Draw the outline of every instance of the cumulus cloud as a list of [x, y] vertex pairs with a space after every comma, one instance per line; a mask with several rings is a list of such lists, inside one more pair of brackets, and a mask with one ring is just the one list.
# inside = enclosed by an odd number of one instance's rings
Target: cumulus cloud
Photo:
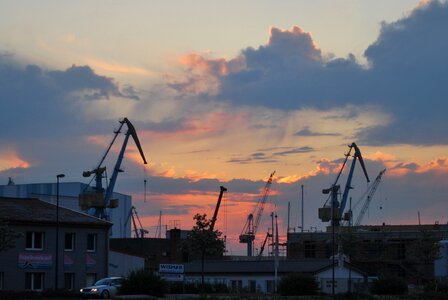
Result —
[[[411, 144], [448, 144], [448, 124], [443, 113], [448, 109], [448, 87], [445, 80], [448, 75], [448, 40], [445, 32], [448, 27], [448, 6], [446, 2], [432, 1], [419, 6], [406, 16], [392, 23], [383, 23], [378, 38], [364, 52], [370, 66], [361, 65], [351, 53], [345, 58], [328, 58], [318, 46], [309, 33], [296, 25], [287, 31], [272, 26], [267, 44], [254, 48], [244, 48], [237, 57], [229, 60], [194, 56], [194, 63], [189, 63], [190, 69], [201, 71], [201, 79], [190, 78], [189, 87], [204, 81], [204, 78], [213, 78], [213, 93], [203, 90], [197, 94], [205, 99], [230, 102], [234, 105], [256, 105], [287, 110], [309, 108], [326, 110], [345, 105], [365, 106], [369, 105], [392, 115], [390, 124], [359, 129], [357, 139], [360, 143], [373, 145], [406, 143]], [[238, 68], [229, 68], [228, 64], [239, 61]], [[297, 134], [312, 134], [305, 129]]]

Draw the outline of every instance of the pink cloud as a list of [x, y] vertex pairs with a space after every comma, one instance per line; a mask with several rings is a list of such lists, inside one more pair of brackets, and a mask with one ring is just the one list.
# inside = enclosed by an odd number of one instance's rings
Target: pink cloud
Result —
[[15, 149], [9, 148], [7, 149], [0, 150], [0, 171], [2, 171], [15, 168], [28, 168], [32, 165], [31, 164], [22, 158], [21, 158], [19, 154]]

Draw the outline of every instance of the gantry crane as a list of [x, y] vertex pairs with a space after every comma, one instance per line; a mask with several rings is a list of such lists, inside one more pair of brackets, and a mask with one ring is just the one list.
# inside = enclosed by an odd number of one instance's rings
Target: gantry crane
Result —
[[[345, 155], [345, 159], [338, 174], [334, 183], [330, 188], [322, 190], [324, 194], [330, 194], [331, 203], [327, 206], [328, 198], [323, 208], [319, 208], [319, 218], [324, 222], [331, 221], [333, 225], [339, 226], [340, 222], [343, 218], [342, 218], [347, 201], [349, 192], [353, 188], [351, 184], [356, 163], [358, 159], [363, 169], [363, 171], [368, 183], [370, 182], [365, 166], [361, 153], [357, 145], [353, 142], [349, 147], [349, 151]], [[351, 155], [352, 150], [354, 150], [353, 158], [349, 173], [347, 179], [343, 194], [340, 203], [338, 200], [338, 196], [340, 188], [340, 185], [338, 185], [338, 181], [348, 159]]]
[[144, 238], [145, 236], [145, 234], [149, 233], [148, 231], [144, 229], [141, 223], [139, 218], [135, 207], [133, 205], [130, 210], [127, 218], [125, 223], [124, 224], [125, 229], [130, 219], [132, 219], [134, 234], [135, 238]]
[[254, 211], [248, 215], [247, 220], [239, 237], [239, 243], [247, 243], [247, 256], [253, 256], [253, 246], [256, 234], [261, 218], [264, 208], [265, 203], [269, 194], [275, 170], [270, 176], [266, 183], [265, 187], [262, 191], [261, 196], [255, 207]]
[[220, 192], [217, 203], [215, 209], [214, 214], [211, 220], [210, 229], [210, 231], [213, 231], [215, 223], [216, 222], [218, 213], [220, 206], [221, 201], [223, 196], [223, 193], [227, 191], [227, 190], [224, 186], [220, 186]]
[[[106, 208], [114, 208], [118, 206], [118, 202], [116, 199], [112, 199], [112, 195], [117, 178], [119, 172], [123, 172], [120, 168], [124, 155], [125, 150], [130, 136], [132, 136], [144, 163], [147, 164], [146, 160], [135, 129], [131, 122], [126, 118], [119, 121], [120, 125], [118, 130], [114, 131], [114, 135], [113, 139], [99, 163], [95, 169], [83, 172], [83, 177], [90, 177], [91, 175], [95, 175], [95, 187], [93, 191], [85, 189], [79, 196], [79, 204], [84, 210], [93, 209], [92, 215], [104, 219], [108, 219], [108, 216], [106, 212]], [[106, 189], [103, 188], [102, 180], [103, 180], [106, 167], [102, 165], [111, 148], [122, 128], [126, 124], [128, 129], [127, 131], [112, 174], [108, 185]]]
[[354, 225], [359, 226], [360, 225], [363, 218], [376, 191], [376, 190], [382, 179], [383, 174], [387, 171], [384, 168], [378, 175], [375, 180], [361, 199], [365, 199], [364, 198], [367, 193], [367, 196], [362, 208], [358, 216]]

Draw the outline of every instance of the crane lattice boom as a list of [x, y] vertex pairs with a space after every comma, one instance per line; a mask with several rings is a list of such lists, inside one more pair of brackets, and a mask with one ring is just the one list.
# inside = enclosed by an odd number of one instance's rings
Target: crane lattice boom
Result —
[[354, 225], [359, 226], [363, 218], [376, 191], [378, 186], [380, 183], [382, 179], [382, 175], [386, 172], [386, 169], [383, 169], [378, 175], [375, 180], [369, 188], [368, 191], [367, 197], [361, 210]]
[[275, 170], [270, 176], [266, 183], [265, 187], [262, 191], [261, 196], [255, 207], [254, 211], [250, 214], [249, 214], [245, 225], [240, 236], [239, 237], [240, 243], [248, 243], [248, 256], [252, 256], [253, 241], [255, 240], [256, 233], [260, 222], [266, 201], [269, 195]]

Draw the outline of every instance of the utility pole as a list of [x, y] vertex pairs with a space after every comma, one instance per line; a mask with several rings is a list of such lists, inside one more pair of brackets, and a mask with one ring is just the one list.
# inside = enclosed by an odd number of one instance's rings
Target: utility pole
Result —
[[301, 197], [302, 195], [301, 200], [302, 200], [301, 203], [301, 231], [303, 234], [304, 230], [304, 186], [302, 183], [301, 188]]

